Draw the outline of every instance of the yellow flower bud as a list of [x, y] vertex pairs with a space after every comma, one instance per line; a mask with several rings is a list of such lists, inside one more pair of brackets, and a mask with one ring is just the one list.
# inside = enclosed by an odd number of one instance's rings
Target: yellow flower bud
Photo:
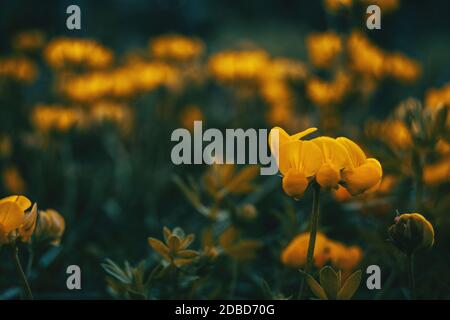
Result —
[[50, 209], [43, 211], [39, 211], [39, 217], [35, 232], [35, 238], [37, 242], [48, 242], [53, 245], [59, 245], [63, 234], [65, 229], [65, 220], [57, 211]]
[[395, 224], [389, 228], [389, 235], [392, 241], [397, 248], [406, 254], [410, 255], [421, 249], [431, 248], [434, 243], [434, 229], [430, 222], [425, 219], [421, 214], [415, 213], [410, 214], [406, 213], [395, 218]]
[[292, 169], [287, 172], [287, 173], [282, 180], [282, 187], [284, 192], [291, 197], [298, 199], [302, 196], [306, 189], [308, 185], [308, 181], [303, 173], [296, 171]]

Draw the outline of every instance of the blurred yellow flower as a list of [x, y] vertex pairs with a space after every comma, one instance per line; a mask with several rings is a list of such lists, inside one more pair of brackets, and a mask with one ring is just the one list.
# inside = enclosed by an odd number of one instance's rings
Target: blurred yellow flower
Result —
[[370, 121], [366, 124], [365, 128], [365, 132], [369, 137], [378, 139], [389, 145], [392, 149], [396, 150], [400, 150], [409, 149], [413, 143], [411, 134], [408, 128], [403, 121], [395, 119], [389, 119], [384, 121]]
[[217, 80], [226, 82], [241, 81], [259, 81], [260, 78], [269, 65], [270, 61], [268, 53], [262, 50], [248, 50], [246, 51], [227, 51], [216, 53], [209, 58], [208, 65], [208, 69], [212, 76], [216, 78]]
[[[314, 266], [319, 269], [329, 262], [336, 268], [342, 271], [344, 275], [349, 275], [358, 265], [362, 259], [362, 251], [360, 247], [356, 246], [347, 246], [342, 243], [330, 239], [322, 233], [318, 231], [316, 238], [313, 260]], [[283, 250], [281, 254], [281, 262], [288, 267], [297, 268], [303, 267], [306, 263], [306, 259], [310, 233], [302, 233], [295, 237]]]
[[379, 6], [382, 12], [385, 13], [393, 11], [399, 8], [400, 4], [400, 0], [362, 0], [363, 4], [366, 6], [371, 5], [375, 5]]
[[400, 81], [407, 82], [412, 82], [416, 81], [419, 77], [421, 73], [421, 67], [419, 63], [411, 59], [400, 53], [395, 53], [391, 54], [387, 54], [384, 59], [383, 71], [386, 76], [391, 77]]
[[425, 184], [430, 185], [436, 185], [450, 182], [450, 157], [446, 157], [441, 160], [435, 163], [430, 164], [426, 164], [423, 168], [423, 180]]
[[338, 34], [332, 31], [320, 33], [311, 33], [306, 39], [306, 44], [310, 61], [315, 67], [322, 68], [327, 68], [331, 66], [336, 60], [337, 56], [342, 52], [342, 44], [341, 39]]
[[350, 35], [347, 42], [347, 48], [351, 66], [355, 71], [372, 76], [379, 79], [382, 75], [384, 70], [384, 52], [380, 49], [371, 43], [361, 32], [357, 31], [353, 31]]
[[200, 39], [192, 37], [188, 37], [180, 35], [163, 35], [152, 39], [149, 43], [149, 50], [153, 57], [161, 59], [169, 59], [177, 61], [185, 61], [194, 59], [199, 57], [203, 52], [204, 48], [204, 44]]
[[52, 245], [59, 245], [65, 230], [65, 221], [61, 214], [55, 210], [51, 209], [45, 210], [39, 210], [38, 217], [38, 221], [35, 229], [35, 233], [34, 240], [39, 243], [48, 243]]
[[[303, 267], [306, 264], [307, 252], [309, 241], [310, 234], [309, 233], [303, 233], [295, 237], [287, 246], [281, 253], [281, 262], [288, 267], [297, 268]], [[315, 248], [314, 253], [313, 259], [314, 265], [318, 268], [322, 268], [329, 259], [330, 249], [328, 240], [326, 236], [322, 233], [318, 232], [316, 236]]]
[[293, 81], [299, 81], [305, 79], [307, 74], [307, 70], [306, 66], [302, 62], [295, 60], [281, 57], [277, 57], [270, 60], [265, 69], [261, 71], [264, 73], [262, 74], [263, 81], [267, 80], [271, 80], [278, 81], [276, 80]]
[[133, 113], [131, 108], [126, 104], [108, 101], [100, 101], [90, 106], [89, 113], [89, 120], [98, 123], [109, 122], [115, 124], [126, 133], [132, 128], [133, 124]]
[[178, 74], [175, 68], [163, 62], [134, 62], [109, 71], [97, 71], [67, 78], [59, 84], [60, 90], [69, 98], [78, 102], [90, 102], [95, 100], [114, 97], [117, 98], [128, 98], [138, 93], [151, 91], [161, 86], [172, 87], [177, 80]]
[[0, 135], [0, 157], [8, 156], [11, 154], [12, 150], [12, 144], [11, 139], [9, 136], [5, 135]]
[[332, 12], [338, 12], [338, 11], [343, 9], [347, 9], [351, 7], [353, 3], [353, 0], [322, 0], [324, 1], [324, 5], [326, 10]]
[[8, 192], [20, 194], [25, 192], [26, 188], [26, 184], [19, 170], [16, 166], [12, 165], [7, 167], [3, 170], [3, 183]]
[[342, 172], [342, 180], [341, 184], [353, 195], [357, 195], [369, 190], [373, 190], [381, 182], [382, 174], [382, 167], [378, 160], [371, 158], [367, 158], [361, 148], [355, 143], [349, 139], [344, 137], [340, 137], [336, 139], [347, 151], [349, 158], [348, 166]]
[[308, 97], [312, 102], [318, 106], [322, 106], [326, 107], [332, 105], [340, 103], [345, 97], [348, 93], [351, 88], [352, 81], [351, 76], [341, 71], [339, 71], [331, 82], [324, 81], [317, 77], [313, 77], [307, 81], [306, 86], [306, 93]]
[[84, 123], [84, 115], [82, 109], [78, 107], [69, 107], [58, 105], [53, 105], [37, 104], [33, 109], [31, 113], [31, 120], [36, 129], [42, 132], [47, 132], [51, 130], [55, 130], [65, 132], [71, 129]]
[[220, 249], [222, 249], [225, 254], [237, 260], [251, 260], [255, 258], [258, 249], [262, 246], [262, 242], [257, 240], [247, 239], [241, 239], [239, 230], [232, 226], [228, 228], [220, 235], [219, 240]]
[[45, 45], [45, 35], [42, 31], [38, 30], [30, 30], [24, 31], [19, 33], [15, 35], [12, 41], [12, 47], [17, 50], [30, 51], [37, 50], [41, 48]]
[[113, 61], [114, 56], [112, 51], [104, 47], [95, 41], [88, 39], [66, 38], [57, 38], [48, 43], [44, 50], [44, 57], [49, 65], [55, 68], [61, 68], [71, 66], [85, 66], [91, 68], [102, 68], [110, 66]]
[[37, 75], [37, 67], [34, 62], [33, 62], [27, 58], [21, 57], [12, 57], [10, 58], [0, 58], [0, 78], [8, 78], [19, 82], [30, 83], [36, 79]]

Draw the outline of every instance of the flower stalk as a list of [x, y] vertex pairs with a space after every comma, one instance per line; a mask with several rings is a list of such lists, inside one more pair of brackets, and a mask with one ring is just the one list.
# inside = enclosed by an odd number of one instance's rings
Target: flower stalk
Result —
[[20, 282], [24, 293], [25, 299], [29, 300], [33, 300], [33, 295], [25, 274], [19, 259], [18, 254], [18, 249], [16, 245], [12, 243], [11, 248], [11, 253], [14, 264], [19, 277]]
[[415, 300], [417, 296], [416, 295], [415, 283], [414, 272], [414, 255], [412, 254], [408, 254], [407, 257], [407, 262], [408, 274], [410, 291], [410, 295], [412, 300]]
[[[313, 202], [311, 218], [310, 225], [310, 234], [309, 241], [308, 245], [307, 258], [304, 270], [305, 273], [309, 274], [311, 271], [313, 263], [314, 250], [315, 246], [317, 232], [319, 219], [320, 190], [320, 185], [314, 181], [312, 184], [313, 190]], [[305, 278], [303, 275], [301, 282], [298, 298], [302, 300], [305, 288]]]

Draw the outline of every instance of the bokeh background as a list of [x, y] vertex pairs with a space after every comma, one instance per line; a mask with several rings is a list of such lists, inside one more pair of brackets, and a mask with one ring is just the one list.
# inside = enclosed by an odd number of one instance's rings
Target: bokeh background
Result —
[[[341, 191], [329, 191], [324, 195], [320, 230], [335, 244], [337, 258], [326, 262], [349, 272], [375, 263], [382, 268], [383, 291], [369, 291], [362, 285], [355, 299], [407, 299], [407, 279], [401, 254], [387, 240], [387, 230], [398, 212], [422, 212], [436, 228], [435, 248], [417, 255], [417, 284], [420, 298], [443, 299], [450, 298], [449, 249], [449, 169], [448, 118], [442, 128], [425, 129], [435, 124], [436, 113], [450, 104], [450, 30], [448, 1], [355, 1], [122, 1], [19, 1], [2, 1], [0, 15], [0, 195], [25, 194], [42, 208], [55, 208], [66, 219], [66, 230], [60, 245], [37, 249], [29, 277], [35, 297], [63, 299], [130, 297], [129, 284], [106, 272], [102, 265], [108, 257], [123, 267], [126, 260], [133, 268], [142, 260], [145, 275], [159, 265], [162, 257], [148, 245], [147, 237], [163, 239], [163, 227], [179, 227], [197, 237], [189, 247], [201, 253], [201, 261], [186, 264], [187, 273], [158, 275], [148, 284], [148, 298], [284, 298], [296, 295], [300, 279], [298, 272], [280, 259], [281, 252], [296, 235], [306, 230], [311, 204], [310, 191], [298, 203], [283, 194], [279, 176], [263, 177], [250, 167], [173, 166], [170, 159], [172, 130], [181, 127], [190, 129], [194, 120], [203, 120], [206, 128], [268, 128], [278, 125], [293, 133], [314, 125], [322, 135], [345, 136], [361, 143], [366, 153], [379, 159], [384, 168], [384, 180], [378, 192], [350, 199]], [[6, 300], [20, 296], [8, 254], [2, 250], [0, 264], [0, 297]], [[382, 30], [366, 30], [365, 7], [376, 2], [382, 9]], [[74, 263], [82, 268], [82, 291], [67, 291], [65, 268]], [[73, 3], [81, 6], [82, 30], [66, 29], [66, 8]], [[26, 247], [20, 258], [28, 260]]]

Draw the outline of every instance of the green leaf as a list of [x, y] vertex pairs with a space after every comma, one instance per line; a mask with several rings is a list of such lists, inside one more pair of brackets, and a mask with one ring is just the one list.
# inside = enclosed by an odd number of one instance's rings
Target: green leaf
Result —
[[328, 300], [328, 298], [324, 290], [316, 280], [310, 275], [301, 270], [299, 270], [302, 275], [306, 278], [306, 281], [311, 290], [314, 294], [317, 297], [322, 300]]
[[350, 275], [349, 277], [343, 285], [337, 296], [338, 301], [339, 300], [350, 300], [356, 292], [359, 287], [361, 280], [362, 274], [361, 270], [359, 270]]
[[320, 283], [326, 294], [329, 300], [330, 299], [335, 300], [337, 297], [338, 292], [340, 288], [339, 287], [339, 281], [337, 273], [329, 266], [324, 266], [320, 271]]

